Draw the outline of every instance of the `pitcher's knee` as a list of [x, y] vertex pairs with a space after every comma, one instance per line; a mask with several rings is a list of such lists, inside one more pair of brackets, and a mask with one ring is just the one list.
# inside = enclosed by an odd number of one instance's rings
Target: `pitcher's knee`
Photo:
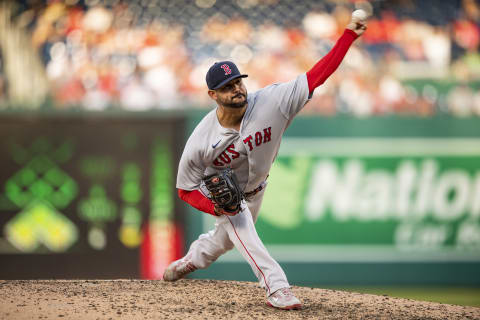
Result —
[[229, 243], [224, 245], [224, 249], [225, 249], [224, 253], [234, 248], [234, 244], [231, 242]]
[[225, 243], [220, 246], [209, 252], [205, 251], [203, 253], [205, 256], [213, 258], [215, 260], [222, 255], [228, 251], [234, 248], [234, 247], [233, 243]]
[[223, 254], [234, 247], [229, 245], [227, 249], [226, 247], [218, 248], [213, 252], [211, 252], [204, 250], [197, 251], [194, 255], [193, 260], [196, 267], [200, 269], [205, 269], [215, 261]]

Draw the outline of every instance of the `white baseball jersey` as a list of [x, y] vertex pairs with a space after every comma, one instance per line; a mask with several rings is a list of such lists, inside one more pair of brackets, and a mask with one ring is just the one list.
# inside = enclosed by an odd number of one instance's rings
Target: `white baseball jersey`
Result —
[[[240, 131], [224, 128], [219, 124], [215, 109], [205, 116], [189, 138], [180, 161], [176, 187], [186, 190], [201, 189], [201, 181], [204, 176], [229, 167], [233, 169], [244, 191], [249, 192], [264, 182], [278, 151], [282, 135], [295, 115], [299, 112], [309, 99], [309, 91], [306, 75], [302, 74], [292, 81], [285, 83], [272, 85], [248, 95], [248, 105], [240, 126]], [[275, 291], [289, 286], [286, 276], [279, 264], [271, 257], [257, 234], [255, 224], [264, 194], [263, 190], [246, 201], [242, 201], [242, 210], [234, 216], [223, 215], [216, 217], [215, 229], [201, 235], [191, 245], [188, 252], [182, 259], [191, 263], [198, 269], [206, 268], [226, 252], [235, 246], [250, 265], [260, 284], [266, 291], [267, 295], [272, 295]]]
[[240, 131], [222, 127], [218, 120], [215, 109], [208, 113], [197, 126], [188, 140], [181, 158], [177, 178], [177, 188], [188, 190], [200, 189], [201, 180], [205, 176], [229, 167], [233, 169], [239, 181], [240, 187], [246, 192], [250, 192], [262, 183], [267, 177], [280, 145], [281, 137], [293, 118], [309, 100], [309, 89], [306, 74], [302, 74], [295, 79], [289, 82], [271, 85], [248, 95], [248, 105], [240, 126]]

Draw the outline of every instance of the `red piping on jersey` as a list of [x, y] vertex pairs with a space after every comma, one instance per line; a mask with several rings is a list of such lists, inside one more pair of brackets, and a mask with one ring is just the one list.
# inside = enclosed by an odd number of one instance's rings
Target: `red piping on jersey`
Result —
[[353, 42], [358, 36], [355, 32], [349, 29], [346, 29], [343, 34], [338, 40], [335, 45], [330, 51], [327, 55], [326, 55], [320, 60], [306, 73], [308, 82], [309, 90], [310, 94], [313, 93], [314, 89], [324, 83], [328, 78], [338, 67], [342, 61], [349, 48]]
[[249, 256], [259, 271], [262, 275], [264, 279], [265, 284], [268, 290], [269, 295], [270, 293], [270, 289], [267, 282], [264, 274], [260, 268], [258, 266], [256, 262], [249, 252], [248, 250], [238, 235], [236, 230], [233, 224], [228, 216], [227, 217], [227, 218], [232, 226], [235, 233], [235, 234]]
[[189, 204], [193, 207], [203, 212], [216, 216], [214, 212], [214, 204], [198, 190], [189, 191], [181, 189], [178, 189], [178, 194], [181, 199]]

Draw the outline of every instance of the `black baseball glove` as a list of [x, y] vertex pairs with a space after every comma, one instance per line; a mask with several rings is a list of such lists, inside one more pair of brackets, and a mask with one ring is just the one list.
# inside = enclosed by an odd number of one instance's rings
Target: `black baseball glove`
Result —
[[240, 211], [241, 207], [240, 205], [244, 195], [239, 186], [238, 181], [233, 171], [229, 168], [228, 168], [220, 172], [204, 177], [203, 181], [210, 194], [210, 199], [215, 203], [215, 214], [220, 214], [235, 215]]

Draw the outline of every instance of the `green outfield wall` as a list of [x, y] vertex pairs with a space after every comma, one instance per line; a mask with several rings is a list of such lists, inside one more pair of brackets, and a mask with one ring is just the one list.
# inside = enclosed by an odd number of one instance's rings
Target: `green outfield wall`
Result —
[[[271, 253], [283, 266], [292, 285], [351, 285], [423, 284], [480, 286], [480, 119], [443, 117], [425, 118], [379, 117], [364, 119], [349, 117], [306, 117], [298, 116], [287, 131], [269, 178], [265, 198], [257, 224], [259, 234]], [[175, 194], [175, 179], [178, 160], [189, 135], [204, 114], [200, 112], [102, 113], [67, 112], [45, 113], [3, 112], [0, 116], [0, 260], [0, 275], [2, 279], [87, 277], [96, 278], [140, 277], [151, 279], [160, 278], [167, 264], [182, 255], [183, 243], [186, 249], [201, 234], [213, 228], [214, 218], [188, 207]], [[243, 280], [255, 280], [249, 266], [233, 249], [206, 270], [194, 272], [192, 277]]]
[[[439, 117], [425, 119], [390, 117], [359, 119], [348, 117], [303, 117], [299, 116], [285, 134], [277, 159], [271, 171], [263, 204], [257, 224], [258, 233], [271, 253], [284, 267], [290, 281], [295, 284], [321, 285], [420, 284], [480, 285], [480, 120]], [[197, 272], [192, 276], [202, 278], [255, 280], [249, 267], [235, 249], [222, 257], [207, 270]], [[214, 218], [190, 209], [186, 228], [187, 244], [191, 243], [200, 234], [213, 228]], [[194, 114], [188, 122], [190, 132], [203, 114]]]

